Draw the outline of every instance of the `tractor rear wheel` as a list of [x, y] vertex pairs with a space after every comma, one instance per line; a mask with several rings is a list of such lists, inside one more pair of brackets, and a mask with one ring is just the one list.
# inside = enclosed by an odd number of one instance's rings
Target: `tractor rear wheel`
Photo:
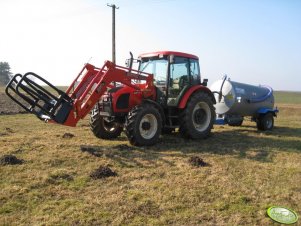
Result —
[[99, 138], [106, 139], [113, 139], [119, 137], [123, 129], [121, 125], [119, 123], [112, 121], [108, 121], [105, 119], [107, 118], [100, 115], [99, 114], [99, 110], [97, 104], [91, 112], [90, 121], [90, 128], [94, 135]]
[[192, 95], [187, 104], [184, 110], [181, 115], [180, 132], [184, 138], [200, 139], [205, 138], [209, 136], [215, 119], [215, 113], [213, 104], [212, 100], [208, 94], [203, 92], [199, 92]]
[[135, 107], [129, 112], [127, 118], [125, 126], [126, 130], [126, 134], [131, 144], [137, 146], [148, 146], [153, 145], [158, 142], [159, 137], [162, 129], [162, 119], [160, 114], [157, 108], [150, 104], [143, 104]]

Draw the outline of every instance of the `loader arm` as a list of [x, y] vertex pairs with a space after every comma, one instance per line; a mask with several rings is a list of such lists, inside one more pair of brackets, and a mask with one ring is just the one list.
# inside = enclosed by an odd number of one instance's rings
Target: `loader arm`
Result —
[[[154, 95], [153, 75], [135, 70], [115, 65], [115, 64], [107, 60], [101, 69], [87, 63], [69, 87], [66, 92], [60, 90], [41, 77], [35, 74], [30, 72], [23, 75], [18, 74], [13, 77], [6, 87], [6, 93], [10, 98], [27, 111], [34, 114], [40, 119], [46, 122], [51, 122], [69, 126], [76, 126], [77, 122], [85, 117], [108, 89], [115, 87], [115, 83], [121, 83], [125, 85], [141, 91], [144, 98], [148, 98]], [[135, 82], [144, 80], [147, 83], [143, 91]]]

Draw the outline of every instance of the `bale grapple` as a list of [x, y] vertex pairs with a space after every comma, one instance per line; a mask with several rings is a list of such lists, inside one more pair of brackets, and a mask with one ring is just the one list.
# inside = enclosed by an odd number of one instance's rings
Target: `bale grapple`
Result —
[[[76, 78], [65, 92], [59, 89], [35, 73], [29, 72], [23, 75], [17, 74], [11, 79], [6, 88], [6, 94], [13, 100], [27, 111], [35, 115], [40, 119], [46, 122], [52, 122], [69, 126], [76, 126], [77, 122], [88, 114], [100, 98], [107, 90], [115, 87], [117, 82], [142, 92], [143, 96], [148, 97], [153, 95], [154, 86], [152, 85], [153, 75], [146, 73], [119, 66], [107, 60], [102, 68], [98, 68], [90, 64], [86, 64]], [[138, 85], [139, 81], [145, 81], [144, 86]]]

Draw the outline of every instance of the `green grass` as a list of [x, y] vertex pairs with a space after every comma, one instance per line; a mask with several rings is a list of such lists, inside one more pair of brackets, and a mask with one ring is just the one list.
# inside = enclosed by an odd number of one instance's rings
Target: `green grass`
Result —
[[[215, 126], [212, 137], [198, 141], [184, 140], [177, 134], [161, 136], [159, 143], [152, 147], [134, 147], [129, 144], [124, 134], [116, 140], [108, 141], [98, 139], [93, 136], [88, 126], [88, 119], [83, 120], [76, 128], [65, 127], [41, 122], [32, 115], [14, 115], [0, 116], [0, 157], [5, 154], [12, 154], [25, 161], [23, 165], [0, 165], [0, 225], [276, 225], [266, 215], [267, 207], [274, 205], [288, 206], [301, 215], [301, 105], [278, 104], [280, 112], [276, 120], [274, 130], [269, 132], [258, 132], [254, 123], [245, 121], [242, 127]], [[119, 175], [97, 181], [89, 177], [90, 173], [101, 165], [107, 165]], [[187, 162], [190, 156], [198, 156], [208, 163], [207, 167], [193, 167]], [[81, 145], [96, 148], [98, 156], [81, 151]], [[63, 138], [63, 133], [73, 133], [73, 138]]]
[[281, 91], [274, 91], [275, 102], [278, 103], [295, 104], [301, 104], [301, 92], [297, 92]]

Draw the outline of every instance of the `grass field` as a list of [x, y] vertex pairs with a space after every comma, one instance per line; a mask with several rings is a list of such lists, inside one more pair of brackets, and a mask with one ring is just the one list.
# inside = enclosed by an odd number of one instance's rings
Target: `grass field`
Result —
[[[269, 132], [258, 132], [254, 123], [245, 121], [242, 127], [215, 126], [212, 137], [199, 141], [183, 140], [178, 133], [161, 136], [160, 142], [153, 147], [141, 148], [134, 147], [129, 144], [124, 133], [119, 139], [112, 141], [99, 140], [91, 134], [87, 119], [82, 121], [77, 128], [70, 128], [44, 123], [29, 114], [5, 115], [0, 116], [0, 156], [11, 154], [25, 161], [19, 165], [0, 165], [0, 225], [278, 225], [266, 216], [266, 209], [274, 204], [292, 208], [301, 216], [301, 107], [300, 98], [295, 102], [288, 101], [290, 93], [275, 93], [277, 105], [280, 110], [279, 116], [275, 120], [275, 129]], [[100, 166], [109, 166], [118, 176], [95, 180], [88, 175]], [[204, 167], [196, 167], [189, 164], [188, 159], [193, 156], [199, 156], [209, 165]], [[75, 135], [65, 137], [66, 132]]]
[[294, 92], [278, 91], [274, 91], [274, 95], [276, 100], [277, 100], [277, 103], [294, 104], [301, 104], [301, 92]]

